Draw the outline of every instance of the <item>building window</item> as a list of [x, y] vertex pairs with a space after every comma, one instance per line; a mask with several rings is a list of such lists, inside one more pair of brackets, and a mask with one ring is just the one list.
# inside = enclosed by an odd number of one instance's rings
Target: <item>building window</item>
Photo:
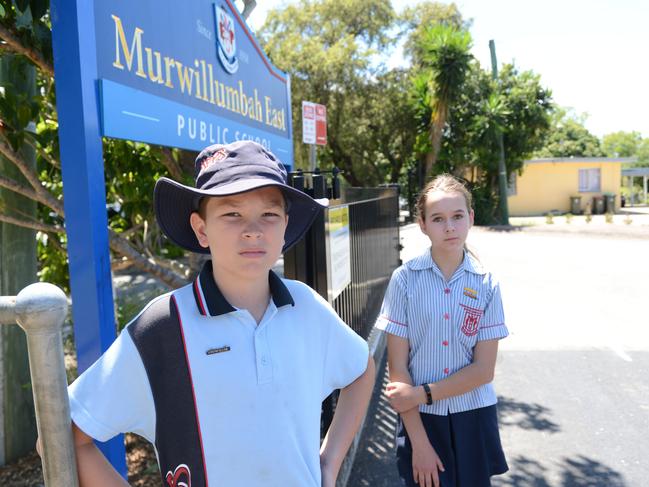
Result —
[[508, 177], [507, 190], [507, 196], [515, 196], [517, 193], [517, 173], [515, 172], [511, 172], [509, 178]]
[[579, 192], [600, 192], [600, 185], [601, 177], [599, 168], [593, 169], [579, 169]]

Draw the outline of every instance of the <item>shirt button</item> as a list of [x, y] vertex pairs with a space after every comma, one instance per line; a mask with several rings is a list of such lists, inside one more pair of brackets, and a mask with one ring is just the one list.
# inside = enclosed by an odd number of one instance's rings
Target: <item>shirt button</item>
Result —
[[449, 319], [449, 314], [447, 313], [444, 314], [444, 319], [447, 320]]
[[445, 288], [444, 291], [445, 294], [450, 294], [451, 291], [450, 288]]
[[444, 374], [448, 374], [449, 372], [449, 368], [445, 368], [444, 370]]
[[442, 343], [443, 346], [448, 346], [449, 344], [450, 343], [446, 340], [445, 339]]
[[264, 355], [261, 359], [261, 361], [262, 365], [266, 365], [267, 364], [267, 360], [265, 356]]

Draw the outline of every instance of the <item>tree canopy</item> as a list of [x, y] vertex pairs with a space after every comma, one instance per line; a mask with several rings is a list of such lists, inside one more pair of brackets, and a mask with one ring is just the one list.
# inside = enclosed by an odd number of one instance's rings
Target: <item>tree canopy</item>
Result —
[[578, 115], [567, 109], [558, 108], [554, 114], [551, 127], [544, 145], [536, 154], [537, 157], [603, 157], [605, 153], [602, 148], [599, 138], [589, 132], [585, 126], [586, 115]]

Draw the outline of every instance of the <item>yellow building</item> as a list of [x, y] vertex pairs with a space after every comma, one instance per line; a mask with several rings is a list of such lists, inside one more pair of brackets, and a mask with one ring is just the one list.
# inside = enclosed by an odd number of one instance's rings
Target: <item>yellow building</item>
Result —
[[636, 158], [578, 158], [558, 158], [534, 159], [526, 161], [521, 175], [516, 174], [510, 179], [508, 202], [510, 216], [544, 215], [550, 212], [565, 213], [573, 211], [571, 207], [571, 197], [581, 196], [580, 210], [584, 211], [587, 205], [591, 203], [594, 213], [596, 210], [593, 197], [609, 194], [615, 194], [615, 210], [620, 209], [621, 168], [623, 163], [633, 162]]

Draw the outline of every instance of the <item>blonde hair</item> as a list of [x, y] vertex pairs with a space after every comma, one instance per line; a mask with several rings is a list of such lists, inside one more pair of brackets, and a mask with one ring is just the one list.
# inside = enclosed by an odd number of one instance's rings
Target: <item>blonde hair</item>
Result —
[[426, 185], [419, 195], [416, 204], [416, 211], [418, 219], [425, 220], [425, 206], [427, 201], [427, 197], [430, 192], [437, 191], [442, 191], [446, 193], [458, 193], [462, 195], [466, 201], [467, 209], [470, 212], [472, 208], [472, 196], [470, 192], [466, 187], [462, 181], [451, 175], [446, 173], [437, 176], [430, 181]]
[[[459, 193], [464, 197], [468, 212], [472, 211], [472, 195], [463, 182], [449, 174], [445, 173], [435, 177], [435, 178], [428, 182], [417, 198], [416, 207], [417, 218], [421, 221], [425, 221], [425, 206], [427, 201], [427, 197], [430, 192], [437, 191], [441, 191], [447, 193]], [[475, 250], [469, 248], [465, 241], [464, 248], [476, 261], [481, 262]]]

